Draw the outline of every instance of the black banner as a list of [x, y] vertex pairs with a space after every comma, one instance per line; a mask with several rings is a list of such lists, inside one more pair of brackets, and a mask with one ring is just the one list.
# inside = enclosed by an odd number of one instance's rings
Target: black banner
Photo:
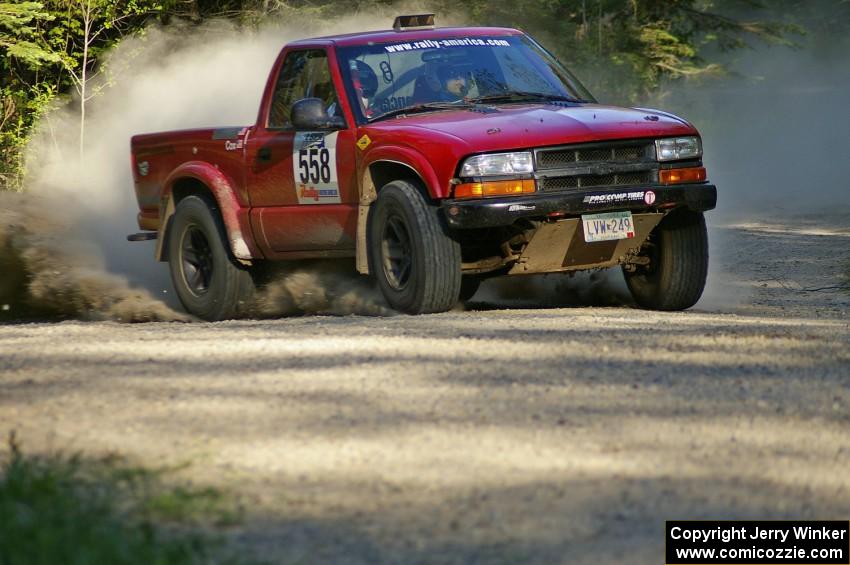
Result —
[[792, 564], [799, 565], [850, 565], [850, 522], [846, 521], [666, 521], [666, 540], [665, 561], [666, 565], [701, 565], [705, 564], [758, 565]]

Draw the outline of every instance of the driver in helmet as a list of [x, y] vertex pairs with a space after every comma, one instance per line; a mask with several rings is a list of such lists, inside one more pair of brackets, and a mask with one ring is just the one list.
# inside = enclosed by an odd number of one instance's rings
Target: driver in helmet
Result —
[[444, 65], [438, 69], [437, 73], [440, 81], [441, 90], [440, 95], [442, 100], [451, 102], [461, 100], [469, 93], [469, 87], [465, 67], [458, 65]]

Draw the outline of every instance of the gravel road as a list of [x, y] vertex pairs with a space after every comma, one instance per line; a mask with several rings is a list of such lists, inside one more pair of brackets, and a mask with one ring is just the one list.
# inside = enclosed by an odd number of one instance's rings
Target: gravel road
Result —
[[0, 325], [0, 431], [15, 428], [28, 450], [117, 451], [146, 464], [193, 462], [185, 474], [195, 483], [227, 487], [245, 504], [245, 521], [228, 533], [236, 544], [274, 562], [661, 563], [664, 519], [848, 519], [850, 505], [850, 294], [838, 289], [850, 258], [850, 212], [713, 225], [713, 271], [707, 296], [695, 309], [681, 313], [648, 313], [619, 303], [621, 292], [613, 282], [598, 283], [563, 307], [567, 286], [546, 281], [516, 286], [527, 295], [507, 298], [505, 285], [487, 284], [466, 310], [421, 317], [322, 316], [208, 324], [45, 323]]

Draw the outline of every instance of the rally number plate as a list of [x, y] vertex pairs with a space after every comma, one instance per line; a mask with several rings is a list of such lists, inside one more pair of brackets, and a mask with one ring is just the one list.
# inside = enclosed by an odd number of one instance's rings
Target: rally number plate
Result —
[[594, 242], [635, 238], [634, 224], [631, 212], [625, 211], [623, 212], [615, 212], [587, 215], [582, 215], [585, 242], [589, 243]]

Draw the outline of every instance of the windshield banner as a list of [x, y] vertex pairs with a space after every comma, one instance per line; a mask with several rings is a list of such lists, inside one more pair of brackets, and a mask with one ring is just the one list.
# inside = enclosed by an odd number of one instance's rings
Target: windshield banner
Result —
[[423, 40], [414, 42], [389, 45], [385, 46], [385, 50], [390, 53], [416, 50], [468, 46], [485, 46], [508, 47], [512, 46], [507, 40], [491, 38], [450, 38], [452, 39], [430, 40]]

